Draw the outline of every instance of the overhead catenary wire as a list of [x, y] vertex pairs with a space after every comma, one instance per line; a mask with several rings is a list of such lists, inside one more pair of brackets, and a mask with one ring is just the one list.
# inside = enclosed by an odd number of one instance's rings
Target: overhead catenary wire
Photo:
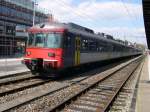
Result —
[[[130, 11], [133, 16], [133, 18], [136, 18], [134, 19], [136, 23], [138, 23], [138, 22], [141, 18], [140, 19], [140, 15], [136, 15], [136, 13], [135, 9], [131, 10]], [[141, 36], [136, 35], [136, 36], [139, 42], [139, 39]], [[142, 11], [142, 5], [138, 5], [141, 7], [141, 13]], [[130, 7], [129, 7], [130, 9], [132, 8]], [[127, 0], [129, 1], [131, 0]], [[142, 4], [142, 1], [141, 2]], [[144, 23], [143, 24], [144, 26]], [[138, 24], [136, 24], [136, 25], [137, 25]]]
[[[134, 9], [132, 10], [130, 10], [132, 8], [130, 7], [129, 6], [130, 9], [129, 9], [131, 14], [134, 15], [131, 17], [135, 18], [136, 22], [138, 22], [139, 16], [136, 16], [136, 13]], [[130, 6], [132, 5], [128, 5]], [[142, 9], [142, 5], [141, 8]], [[123, 0], [123, 1], [124, 1], [125, 0]], [[129, 1], [130, 0], [128, 0], [128, 1]], [[142, 11], [143, 10], [141, 10], [141, 11]]]
[[[71, 11], [73, 8], [68, 6], [64, 1], [60, 0], [55, 0], [57, 3], [61, 5], [61, 7], [62, 7]], [[81, 21], [82, 20], [84, 19], [83, 16], [84, 15], [85, 17], [85, 14], [84, 14], [80, 12], [80, 13], [75, 12], [74, 14], [78, 16], [78, 19], [79, 17]], [[90, 21], [89, 22], [93, 21], [93, 19], [89, 17], [87, 19], [86, 17], [86, 21]], [[82, 22], [84, 22], [83, 20]]]
[[[87, 13], [79, 12], [80, 13], [75, 12], [75, 13], [78, 17], [79, 18], [83, 20], [84, 19], [86, 19], [86, 20], [82, 22], [86, 23], [88, 20], [89, 23], [93, 24], [95, 23], [91, 21], [94, 21], [94, 18], [93, 17], [89, 17], [91, 16], [86, 14]], [[69, 7], [66, 2], [65, 2], [62, 0], [54, 0], [64, 8], [69, 9], [67, 10], [72, 10], [73, 8], [74, 7]], [[130, 13], [126, 7], [127, 6], [122, 6], [127, 9], [125, 10], [128, 11], [127, 14], [127, 16], [131, 15], [130, 14]], [[134, 21], [130, 23], [134, 25], [132, 26], [137, 26], [133, 24], [135, 24]], [[111, 21], [114, 21], [112, 20], [107, 22], [110, 22], [110, 24], [114, 23], [112, 22]], [[104, 13], [102, 12], [100, 13], [106, 17]], [[124, 33], [123, 36], [125, 37]], [[84, 18], [84, 17], [85, 17], [86, 18]], [[130, 18], [131, 17], [129, 17], [129, 18]], [[130, 35], [131, 35], [131, 34], [130, 33]]]
[[[134, 16], [132, 16], [132, 14], [126, 5], [126, 3], [123, 0], [120, 0], [125, 10], [128, 17], [129, 17], [130, 20], [131, 20], [131, 23], [133, 25], [133, 27], [135, 27], [136, 29], [138, 29], [137, 24], [135, 23], [135, 21], [134, 21], [136, 18], [134, 18]], [[139, 40], [138, 37], [135, 37], [136, 41], [139, 42]], [[134, 20], [133, 19], [134, 19]]]
[[123, 2], [125, 1], [121, 0], [121, 2], [123, 5], [123, 6], [125, 9], [127, 13], [127, 15], [130, 19], [131, 17], [131, 22], [133, 25], [134, 26], [137, 28], [137, 27], [134, 21], [132, 20], [134, 19], [131, 13], [130, 12], [130, 11], [126, 5], [127, 4]]
[[[87, 21], [91, 24], [93, 24], [98, 25], [94, 22], [92, 21], [98, 21], [96, 20], [92, 17], [89, 15], [87, 15], [87, 14], [80, 11], [79, 13], [75, 12], [73, 13], [76, 15], [82, 20], [84, 19], [84, 21], [81, 21], [87, 23], [86, 21]], [[62, 0], [55, 0], [57, 3], [61, 5], [61, 7], [65, 8], [69, 10], [73, 10], [73, 7], [70, 7], [66, 4], [68, 3], [66, 3]], [[104, 15], [104, 17], [108, 17], [101, 11], [98, 12], [101, 12], [102, 15]], [[110, 24], [112, 20], [109, 20], [111, 21], [108, 21]], [[100, 17], [99, 19], [101, 19]]]
[[[61, 5], [62, 8], [63, 6], [63, 8], [68, 10], [72, 11], [73, 14], [76, 16], [78, 16], [76, 20], [79, 21], [79, 20], [83, 22], [80, 23], [84, 24], [83, 23], [87, 24], [88, 22], [88, 24], [97, 25], [96, 22], [93, 21], [96, 21], [98, 22], [97, 17], [96, 19], [94, 18], [90, 15], [86, 13], [83, 12], [87, 10], [85, 9], [84, 11], [80, 11], [76, 12], [78, 11], [73, 11], [71, 10], [74, 10], [74, 7], [71, 7], [68, 5], [69, 4], [62, 0], [56, 0], [54, 1]], [[103, 17], [107, 17], [107, 14], [106, 14], [102, 11], [101, 10], [99, 11], [102, 16], [103, 14]], [[115, 22], [111, 22], [115, 19], [110, 19], [112, 20], [108, 21], [108, 23], [112, 24]], [[131, 14], [128, 14], [129, 13], [130, 13], [128, 10], [127, 14], [127, 16], [130, 18], [132, 18], [128, 16]], [[135, 23], [134, 22], [130, 23], [134, 25]], [[123, 6], [124, 8], [127, 6]], [[91, 4], [93, 2], [92, 0]], [[100, 18], [99, 18], [100, 20], [102, 19]], [[128, 9], [125, 10], [127, 11]], [[125, 30], [124, 28], [123, 30]]]

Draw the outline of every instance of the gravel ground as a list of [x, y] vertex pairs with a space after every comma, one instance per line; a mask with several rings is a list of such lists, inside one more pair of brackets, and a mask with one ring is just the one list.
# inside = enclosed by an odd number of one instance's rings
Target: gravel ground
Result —
[[50, 80], [50, 82], [36, 87], [27, 89], [16, 93], [7, 95], [2, 97], [0, 97], [0, 104], [5, 103], [14, 99], [25, 95], [30, 94], [34, 92], [40, 91], [44, 89], [47, 89], [51, 87], [54, 87], [58, 82], [53, 81], [52, 83]]
[[[139, 67], [130, 78], [125, 85], [119, 94], [114, 103], [109, 112], [120, 111], [128, 112], [132, 111], [130, 110], [131, 108], [132, 102], [133, 98], [132, 100], [135, 91], [135, 87], [137, 83], [139, 77], [140, 71], [140, 67]], [[135, 110], [131, 110], [134, 111], [135, 111]], [[132, 105], [134, 106], [134, 104]], [[134, 109], [134, 107], [132, 108]], [[141, 65], [142, 67], [142, 64]], [[118, 105], [119, 104], [121, 105]]]
[[71, 80], [57, 81], [51, 81], [45, 84], [35, 87], [27, 89], [24, 90], [13, 94], [6, 95], [2, 97], [0, 97], [0, 104], [5, 103], [19, 97], [26, 96], [24, 95], [30, 94], [35, 92], [44, 90], [45, 88], [45, 90], [56, 86], [56, 85], [66, 83], [70, 84], [75, 81], [79, 81], [84, 79], [83, 78], [87, 78], [88, 76], [84, 77], [80, 77], [82, 78], [77, 77], [76, 77]]
[[[77, 84], [77, 85], [72, 86], [62, 90], [53, 94], [47, 95], [46, 96], [32, 102], [30, 104], [24, 105], [18, 108], [12, 110], [12, 112], [14, 111], [17, 112], [21, 112], [19, 111], [26, 112], [42, 112], [43, 110], [47, 110], [47, 108], [52, 107], [58, 104], [63, 101], [64, 101], [65, 98], [68, 98], [73, 95], [77, 93], [85, 87], [86, 86], [82, 86]], [[95, 82], [96, 79], [97, 81], [97, 79], [102, 77], [98, 75], [97, 75], [95, 76], [94, 76], [91, 78], [89, 78], [83, 81], [80, 82], [83, 83], [89, 83], [87, 84], [91, 83], [90, 84]], [[122, 72], [126, 72], [124, 71], [126, 70], [122, 71]], [[113, 79], [108, 80], [110, 81]]]
[[[26, 105], [21, 106], [17, 108], [11, 110], [11, 112], [39, 112], [37, 111], [41, 112], [46, 109], [50, 107], [52, 107], [63, 101], [66, 97], [69, 97], [73, 95], [84, 88], [86, 86], [82, 86], [77, 84], [72, 86], [71, 86], [60, 91], [53, 94], [50, 94], [40, 98], [34, 101], [33, 101]], [[54, 82], [56, 81], [49, 83], [48, 83], [41, 86], [36, 87], [32, 88], [16, 93], [12, 95], [5, 96], [1, 98], [0, 97], [0, 101], [4, 103], [4, 102], [14, 100], [12, 99], [17, 98], [34, 92], [41, 91], [44, 89], [46, 89], [44, 90], [48, 89], [52, 87], [56, 87], [54, 86], [57, 85], [58, 82]], [[82, 83], [87, 84], [85, 83], [91, 84], [95, 82], [95, 80], [98, 80], [102, 78], [103, 76], [96, 75], [91, 78], [85, 79], [87, 80], [82, 81]]]
[[79, 90], [84, 89], [80, 87], [82, 86], [75, 85], [74, 86], [64, 89], [51, 95], [48, 95], [32, 102], [30, 104], [24, 105], [18, 108], [11, 110], [11, 112], [15, 112], [13, 111], [18, 112], [42, 112], [44, 110], [49, 109], [47, 108], [52, 107], [63, 101], [65, 101], [63, 100], [67, 97], [69, 97], [75, 94], [76, 92], [77, 94]]
[[[130, 69], [134, 67], [134, 64], [133, 64], [129, 66], [128, 66], [124, 69], [118, 72], [107, 79], [98, 84], [98, 85], [95, 89], [91, 89], [91, 91], [97, 89], [97, 95], [99, 91], [99, 93], [106, 93], [108, 94], [109, 92], [111, 97], [114, 95], [115, 91], [119, 90], [114, 88], [116, 88], [117, 87], [118, 89], [118, 85], [122, 84], [122, 82], [128, 75], [133, 69]], [[90, 92], [89, 90], [86, 94], [80, 97], [74, 102], [69, 105], [68, 106], [68, 107], [63, 110], [71, 109], [69, 108], [73, 107], [77, 109], [82, 108], [86, 109], [84, 110], [88, 110], [88, 109], [93, 106], [91, 106], [93, 102], [91, 101], [90, 100], [93, 100], [94, 102], [98, 102], [99, 100], [100, 102], [99, 102], [99, 106], [102, 108], [103, 106], [103, 108], [107, 105], [102, 103], [104, 102], [102, 102], [104, 100], [105, 100], [105, 103], [107, 103], [108, 103], [110, 99], [109, 100], [108, 95], [106, 98], [105, 94], [100, 96], [93, 96], [93, 94], [91, 95], [92, 94], [88, 95], [89, 91]], [[83, 101], [85, 103], [81, 104], [82, 103], [78, 100], [83, 98], [88, 100], [89, 99], [90, 103], [89, 101], [88, 104]], [[97, 107], [93, 107], [93, 111], [94, 109], [96, 112]], [[75, 102], [79, 102], [77, 103], [75, 105]], [[89, 104], [90, 104], [89, 106], [85, 106]], [[109, 87], [111, 87], [110, 91], [109, 88]], [[100, 99], [101, 100], [103, 100], [101, 102]], [[103, 86], [102, 84], [103, 82]], [[94, 106], [96, 106], [95, 104]], [[91, 108], [90, 110], [92, 110]], [[105, 89], [102, 89], [103, 88]]]
[[[21, 106], [21, 107], [11, 110], [11, 112], [21, 112], [19, 111], [26, 112], [42, 112], [44, 108], [44, 110], [45, 110], [58, 104], [63, 101], [65, 101], [63, 100], [67, 97], [70, 97], [75, 94], [82, 90], [84, 87], [85, 89], [85, 86], [81, 86], [81, 85], [76, 84], [74, 85], [69, 87], [62, 90], [51, 95], [51, 94], [34, 101], [29, 104]], [[80, 82], [81, 83], [90, 83], [88, 82], [92, 83], [91, 82], [93, 83], [97, 77], [93, 76], [94, 77], [91, 77]], [[67, 81], [64, 82], [72, 82], [73, 80], [72, 81], [69, 80]], [[75, 79], [74, 79], [74, 80], [78, 81]], [[77, 79], [79, 80], [78, 77]]]

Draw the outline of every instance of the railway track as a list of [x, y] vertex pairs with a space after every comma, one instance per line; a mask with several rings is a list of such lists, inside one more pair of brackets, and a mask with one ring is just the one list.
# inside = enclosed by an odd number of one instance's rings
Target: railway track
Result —
[[[37, 87], [35, 85], [32, 89], [32, 84], [29, 84], [25, 86], [31, 85], [25, 89], [26, 90], [20, 88], [20, 90], [19, 90], [17, 85], [16, 88], [20, 91], [16, 93], [16, 91], [13, 92], [7, 96], [6, 94], [1, 96], [0, 98], [1, 104], [0, 102], [0, 107], [1, 107], [0, 111], [14, 111], [18, 112], [23, 111], [41, 111], [45, 110], [54, 109], [55, 111], [55, 107], [56, 107], [64, 102], [64, 99], [68, 98], [68, 101], [71, 96], [73, 96], [79, 93], [79, 91], [82, 91], [89, 86], [93, 85], [95, 83], [95, 79], [98, 80], [102, 80], [111, 74], [126, 66], [131, 63], [131, 61], [125, 63], [128, 64], [126, 65], [121, 65], [112, 70], [108, 70], [106, 74], [105, 72], [100, 75], [98, 70], [95, 70], [95, 72], [88, 73], [91, 74], [93, 73], [93, 76], [84, 76], [79, 78], [75, 78], [72, 80], [69, 79], [68, 81], [47, 81], [47, 83], [42, 84]], [[35, 79], [30, 79], [33, 80]], [[50, 99], [52, 100], [47, 100]], [[85, 72], [84, 74], [86, 74]], [[36, 83], [36, 80], [35, 81]], [[37, 81], [38, 83], [38, 80]]]
[[86, 77], [84, 81], [84, 78], [80, 79], [82, 81], [75, 80], [77, 81], [68, 81], [72, 83], [64, 82], [54, 83], [53, 85], [49, 85], [45, 90], [45, 88], [40, 90], [43, 90], [38, 92], [34, 92], [29, 95], [21, 97], [12, 101], [10, 101], [4, 104], [0, 105], [2, 111], [8, 111], [8, 110], [17, 112], [24, 111], [55, 111], [56, 107], [57, 107], [67, 101], [72, 97], [78, 94], [86, 88], [93, 85], [93, 84], [103, 80], [114, 73], [115, 73], [126, 66], [127, 66], [137, 59], [141, 58], [142, 57], [138, 57], [138, 58], [131, 60], [125, 63], [113, 68], [99, 74], [98, 71], [94, 76], [86, 78], [88, 77]]
[[50, 81], [50, 79], [44, 80], [40, 79], [36, 77], [31, 77], [33, 78], [29, 78], [22, 80], [20, 80], [14, 83], [15, 82], [7, 84], [6, 84], [2, 86], [0, 86], [0, 96], [2, 96], [14, 93], [15, 92], [21, 91], [25, 89], [33, 87], [46, 83]]
[[[0, 79], [0, 105], [4, 103], [12, 100], [20, 96], [21, 95], [28, 94], [29, 91], [27, 90], [29, 89], [40, 86], [41, 85], [48, 83], [52, 80], [48, 79], [42, 79], [38, 76], [33, 75], [29, 72], [23, 72], [25, 73], [20, 73], [18, 76], [18, 73], [15, 77], [15, 73], [13, 76], [6, 77], [5, 79], [5, 77]], [[1, 108], [0, 110], [1, 112]]]
[[13, 83], [21, 81], [30, 79], [31, 78], [38, 77], [34, 75], [31, 75], [33, 74], [29, 71], [27, 72], [25, 72], [11, 75], [0, 77], [0, 86], [10, 84], [8, 83]]
[[129, 64], [129, 65], [124, 67], [118, 71], [117, 71], [105, 79], [101, 80], [98, 81], [86, 87], [77, 93], [70, 97], [65, 99], [64, 101], [53, 107], [48, 109], [47, 111], [50, 112], [58, 111], [73, 112], [105, 112], [109, 110], [114, 100], [117, 96], [120, 91], [137, 68], [141, 62], [141, 60], [137, 60], [133, 63]]
[[134, 112], [135, 110], [135, 105], [137, 90], [136, 86], [137, 86], [139, 78], [140, 78], [140, 76], [144, 63], [144, 62], [142, 63], [141, 64], [132, 75], [127, 82], [123, 87], [118, 94], [118, 95], [114, 101], [114, 102], [111, 107], [110, 106], [109, 112], [114, 112], [119, 111], [124, 112], [122, 111], [130, 112]]
[[[71, 79], [67, 80], [65, 78], [65, 81], [62, 80], [58, 81], [53, 81], [50, 79], [39, 79], [39, 77], [38, 76], [34, 76], [31, 74], [25, 74], [21, 76], [17, 76], [12, 79], [9, 77], [10, 78], [5, 78], [1, 80], [0, 91], [0, 107], [5, 107], [9, 110], [9, 107], [18, 106], [21, 104], [26, 103], [31, 100], [38, 98], [45, 95], [49, 93], [54, 93], [52, 92], [58, 91], [66, 87], [69, 87], [71, 85], [79, 82], [86, 79], [87, 78], [91, 76], [84, 76], [84, 72], [80, 77], [75, 78], [74, 77], [72, 81]], [[23, 97], [16, 100], [15, 98], [19, 96], [17, 94], [22, 95], [19, 97], [23, 96]], [[44, 91], [43, 90], [46, 88], [51, 90]], [[5, 111], [5, 109], [1, 108], [0, 112], [1, 111]], [[43, 91], [43, 92], [38, 93], [36, 92], [39, 91]], [[13, 101], [13, 106], [8, 104], [10, 103], [11, 105]], [[31, 92], [30, 89], [33, 89]], [[53, 87], [56, 86], [56, 88]], [[22, 100], [22, 102], [19, 101]], [[10, 101], [13, 100], [12, 102]], [[34, 94], [33, 92], [34, 90]], [[54, 89], [51, 89], [52, 88]]]
[[[0, 107], [2, 107], [0, 111], [6, 111], [12, 108], [16, 107], [20, 105], [25, 104], [31, 101], [39, 98], [40, 97], [44, 96], [48, 94], [53, 93], [68, 87], [71, 85], [72, 85], [86, 79], [87, 77], [88, 79], [87, 75], [86, 77], [76, 78], [74, 80], [66, 81], [61, 81], [59, 82], [55, 81], [51, 81], [51, 79], [49, 79], [45, 81], [37, 80], [39, 82], [35, 82], [35, 83], [34, 85], [32, 80], [31, 83], [32, 81], [31, 85], [29, 82], [25, 84], [28, 84], [24, 86], [19, 87], [19, 89], [17, 85], [16, 87], [18, 88], [13, 88], [12, 90], [7, 90], [1, 93], [0, 94], [0, 95], [5, 93], [5, 95], [9, 93], [15, 92], [17, 91], [18, 93], [18, 90], [21, 91], [21, 94], [22, 94], [22, 89], [30, 88], [35, 86], [36, 88], [31, 92], [25, 92], [27, 93], [29, 93], [22, 96], [22, 95], [21, 95], [22, 97], [15, 99], [13, 97], [13, 101], [12, 102], [10, 98], [8, 101], [0, 103]], [[3, 98], [0, 100], [3, 101]], [[23, 91], [27, 91], [29, 90], [25, 90]], [[38, 85], [40, 86], [36, 87]]]
[[6, 77], [2, 77], [0, 80], [0, 97], [4, 96], [5, 95], [11, 94], [15, 92], [21, 91], [28, 88], [40, 85], [41, 84], [48, 82], [50, 80], [43, 80], [38, 77], [40, 76], [32, 75], [31, 72], [26, 72], [22, 73], [16, 74], [16, 77], [14, 73], [14, 75], [11, 75]]

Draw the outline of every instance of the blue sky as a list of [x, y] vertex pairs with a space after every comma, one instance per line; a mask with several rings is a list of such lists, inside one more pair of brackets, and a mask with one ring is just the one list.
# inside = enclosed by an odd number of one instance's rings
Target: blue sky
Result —
[[83, 26], [85, 26], [92, 29], [96, 32], [104, 32], [112, 35], [116, 38], [120, 38], [120, 39], [138, 43], [146, 44], [145, 33], [142, 10], [142, 0], [37, 0], [39, 5], [39, 7], [45, 8], [49, 10], [49, 12], [53, 14], [55, 19], [61, 22], [74, 22]]

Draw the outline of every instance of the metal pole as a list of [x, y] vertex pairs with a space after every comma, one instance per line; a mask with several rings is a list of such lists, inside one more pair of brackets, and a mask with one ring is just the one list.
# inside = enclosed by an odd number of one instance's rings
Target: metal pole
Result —
[[38, 5], [36, 1], [37, 0], [34, 0], [33, 9], [33, 27], [35, 25], [35, 21], [36, 11], [36, 5]]
[[150, 82], [150, 54], [148, 52], [148, 70], [149, 80]]
[[34, 1], [33, 8], [33, 27], [35, 24], [35, 2], [37, 1]]

